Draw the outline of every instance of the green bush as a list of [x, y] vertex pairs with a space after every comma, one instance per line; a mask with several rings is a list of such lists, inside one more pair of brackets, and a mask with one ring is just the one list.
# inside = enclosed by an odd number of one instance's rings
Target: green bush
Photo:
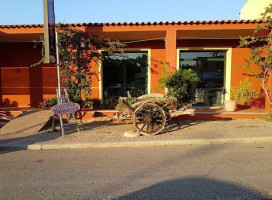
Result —
[[237, 101], [237, 103], [241, 104], [245, 104], [250, 103], [253, 99], [258, 98], [259, 94], [260, 93], [252, 88], [253, 85], [250, 81], [249, 83], [247, 76], [245, 79], [241, 81], [239, 85], [235, 86], [231, 89], [231, 99]]
[[167, 88], [168, 88], [168, 94], [166, 95], [173, 96], [178, 99], [180, 99], [187, 95], [188, 91], [188, 87], [191, 83], [200, 81], [197, 75], [197, 73], [190, 69], [186, 69], [182, 70], [180, 68], [177, 72], [170, 74], [168, 74], [159, 79], [160, 84]]

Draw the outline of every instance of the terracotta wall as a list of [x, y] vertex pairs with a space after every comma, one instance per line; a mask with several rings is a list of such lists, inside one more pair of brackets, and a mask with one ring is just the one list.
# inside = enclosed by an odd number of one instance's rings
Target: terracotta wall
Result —
[[96, 63], [94, 62], [93, 61], [91, 70], [95, 72], [97, 74], [93, 76], [92, 77], [92, 85], [91, 83], [92, 91], [90, 99], [91, 98], [99, 99], [100, 98], [99, 91], [99, 77], [100, 79], [99, 72], [99, 65]]
[[24, 42], [25, 43], [5, 43], [0, 45], [0, 51], [1, 91], [0, 95], [1, 101], [2, 106], [35, 107], [42, 101], [44, 97], [52, 96], [56, 93], [54, 88], [57, 84], [56, 77], [56, 68], [53, 66], [42, 66], [30, 67], [30, 65], [35, 63], [40, 60], [41, 56], [41, 48], [34, 48], [32, 42], [28, 43]]
[[265, 95], [261, 87], [261, 83], [258, 79], [251, 76], [247, 68], [246, 67], [246, 63], [245, 59], [249, 59], [250, 50], [246, 48], [233, 48], [232, 51], [232, 62], [231, 81], [231, 87], [238, 85], [239, 85], [240, 81], [247, 77], [252, 84], [253, 82], [253, 88], [260, 92], [260, 96], [258, 100], [253, 102], [251, 106], [253, 107], [264, 108], [265, 108]]
[[[44, 98], [56, 97], [57, 81], [57, 69], [55, 65], [49, 65], [49, 64], [32, 67], [29, 66], [37, 62], [41, 59], [41, 48], [34, 48], [34, 43], [30, 42], [30, 43], [23, 42], [25, 43], [10, 43], [0, 44], [0, 107], [4, 106], [27, 107], [38, 107], [40, 102], [42, 102]], [[92, 81], [92, 93], [91, 98], [99, 98], [99, 80], [98, 76], [93, 76]], [[98, 75], [98, 65], [93, 64], [92, 70], [94, 70]]]

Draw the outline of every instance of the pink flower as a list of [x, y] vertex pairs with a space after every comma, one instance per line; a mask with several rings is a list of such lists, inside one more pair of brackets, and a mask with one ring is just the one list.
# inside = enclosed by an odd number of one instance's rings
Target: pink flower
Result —
[[89, 47], [94, 50], [98, 49], [95, 47], [97, 46], [92, 45]]

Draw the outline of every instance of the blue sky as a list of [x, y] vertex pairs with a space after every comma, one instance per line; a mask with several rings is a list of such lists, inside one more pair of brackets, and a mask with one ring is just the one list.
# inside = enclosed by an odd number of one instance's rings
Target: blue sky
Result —
[[[134, 22], [175, 21], [198, 20], [218, 20], [239, 19], [239, 12], [247, 0], [55, 0], [55, 6], [56, 22], [66, 23], [89, 22]], [[0, 0], [0, 24], [39, 24], [43, 23], [43, 15], [42, 0]]]

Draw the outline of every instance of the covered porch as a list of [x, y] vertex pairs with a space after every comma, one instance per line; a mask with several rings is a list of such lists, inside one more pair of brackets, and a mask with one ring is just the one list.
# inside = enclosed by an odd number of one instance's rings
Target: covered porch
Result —
[[[204, 99], [206, 101], [220, 103], [230, 99], [230, 88], [238, 84], [245, 70], [238, 68], [244, 63], [244, 59], [248, 56], [248, 50], [237, 48], [240, 36], [244, 36], [251, 35], [256, 27], [261, 21], [230, 20], [226, 21], [200, 21], [166, 22], [126, 23], [88, 23], [68, 24], [71, 26], [81, 30], [90, 34], [98, 35], [100, 37], [120, 40], [126, 44], [124, 51], [129, 52], [146, 52], [147, 71], [141, 70], [142, 74], [147, 72], [147, 76], [140, 77], [146, 85], [145, 90], [146, 93], [152, 93], [158, 84], [158, 80], [161, 76], [162, 69], [164, 60], [175, 70], [181, 67], [181, 52], [226, 52], [222, 57], [213, 59], [224, 59], [224, 69], [223, 76], [219, 78], [222, 82], [222, 87], [226, 93], [220, 98], [221, 91], [217, 90], [211, 95]], [[0, 44], [5, 48], [0, 48], [0, 55], [2, 60], [0, 74], [1, 78], [0, 85], [0, 97], [1, 101], [7, 98], [15, 104], [9, 107], [16, 106], [20, 109], [37, 107], [38, 103], [45, 98], [56, 96], [55, 89], [57, 87], [55, 66], [43, 65], [33, 69], [28, 66], [39, 60], [40, 54], [40, 48], [33, 50], [32, 45], [33, 39], [38, 39], [43, 33], [43, 25], [13, 25], [11, 26], [0, 26]], [[96, 69], [101, 79], [93, 81], [92, 90], [92, 97], [103, 101], [105, 95], [103, 73], [103, 63]], [[197, 107], [202, 114], [220, 114], [224, 113], [223, 108], [215, 109], [217, 105], [213, 105], [215, 108], [210, 109], [209, 106], [204, 107]], [[253, 106], [263, 111], [266, 106], [265, 100], [262, 95], [261, 103], [257, 105]], [[260, 90], [260, 83], [252, 78], [251, 79], [256, 89]], [[19, 57], [16, 61], [12, 60], [13, 56]], [[100, 111], [87, 111], [91, 113], [100, 113]], [[266, 35], [266, 31], [259, 33]], [[35, 56], [30, 59], [30, 54]], [[210, 91], [211, 87], [204, 90]], [[17, 50], [14, 54], [15, 45]], [[209, 58], [205, 60], [213, 60]]]

